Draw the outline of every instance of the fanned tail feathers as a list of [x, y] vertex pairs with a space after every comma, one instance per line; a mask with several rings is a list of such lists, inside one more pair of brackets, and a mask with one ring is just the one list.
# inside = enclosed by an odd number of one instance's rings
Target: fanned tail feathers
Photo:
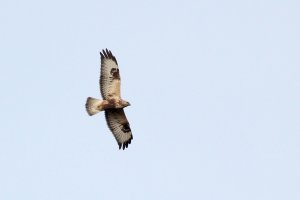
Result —
[[100, 106], [101, 108], [101, 102], [103, 101], [90, 97], [88, 97], [85, 105], [87, 113], [91, 116], [96, 114], [101, 111]]

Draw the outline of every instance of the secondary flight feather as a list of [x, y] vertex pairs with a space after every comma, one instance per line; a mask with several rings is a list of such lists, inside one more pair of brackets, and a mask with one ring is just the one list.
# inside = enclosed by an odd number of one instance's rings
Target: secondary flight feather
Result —
[[101, 95], [103, 100], [96, 99], [88, 96], [86, 103], [86, 107], [87, 113], [91, 116], [96, 114], [101, 111], [105, 111], [105, 117], [107, 124], [109, 128], [113, 134], [119, 146], [119, 149], [123, 149], [127, 148], [133, 138], [129, 123], [124, 112], [123, 108], [130, 106], [129, 102], [122, 99], [120, 89], [121, 80], [117, 61], [115, 57], [110, 50], [106, 49], [100, 52], [101, 60], [100, 81], [99, 79], [100, 89]]

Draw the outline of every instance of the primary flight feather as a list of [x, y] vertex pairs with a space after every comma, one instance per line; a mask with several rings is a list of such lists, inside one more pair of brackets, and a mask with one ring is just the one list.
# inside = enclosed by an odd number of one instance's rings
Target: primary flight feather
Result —
[[100, 52], [101, 60], [101, 70], [99, 84], [100, 82], [100, 89], [103, 100], [96, 99], [88, 96], [86, 103], [86, 107], [87, 113], [91, 116], [101, 111], [105, 111], [105, 117], [109, 128], [113, 134], [119, 146], [119, 149], [123, 149], [127, 148], [133, 138], [131, 131], [130, 126], [123, 109], [125, 107], [130, 106], [130, 103], [126, 101], [121, 98], [120, 89], [120, 85], [121, 81], [120, 76], [119, 69], [117, 61], [115, 57], [110, 50], [105, 49]]

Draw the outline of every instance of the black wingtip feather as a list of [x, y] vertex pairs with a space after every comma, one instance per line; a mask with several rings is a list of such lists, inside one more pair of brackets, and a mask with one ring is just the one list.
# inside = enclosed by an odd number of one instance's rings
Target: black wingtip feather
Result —
[[100, 50], [100, 55], [102, 60], [104, 57], [104, 56]]
[[108, 58], [106, 59], [111, 59], [116, 62], [117, 66], [118, 65], [117, 61], [115, 57], [112, 53], [111, 51], [106, 48], [105, 51], [103, 48], [102, 51], [101, 53], [100, 51], [101, 59]]
[[129, 143], [130, 145], [133, 138], [132, 136], [129, 140], [123, 143], [118, 143], [119, 147], [119, 149], [125, 150], [127, 147], [128, 149]]
[[108, 58], [107, 52], [104, 50], [102, 50], [104, 55], [104, 56]]

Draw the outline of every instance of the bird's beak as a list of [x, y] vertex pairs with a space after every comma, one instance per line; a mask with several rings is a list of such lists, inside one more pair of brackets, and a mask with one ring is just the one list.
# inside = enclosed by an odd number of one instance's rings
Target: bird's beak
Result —
[[132, 106], [131, 105], [128, 101], [128, 106]]

